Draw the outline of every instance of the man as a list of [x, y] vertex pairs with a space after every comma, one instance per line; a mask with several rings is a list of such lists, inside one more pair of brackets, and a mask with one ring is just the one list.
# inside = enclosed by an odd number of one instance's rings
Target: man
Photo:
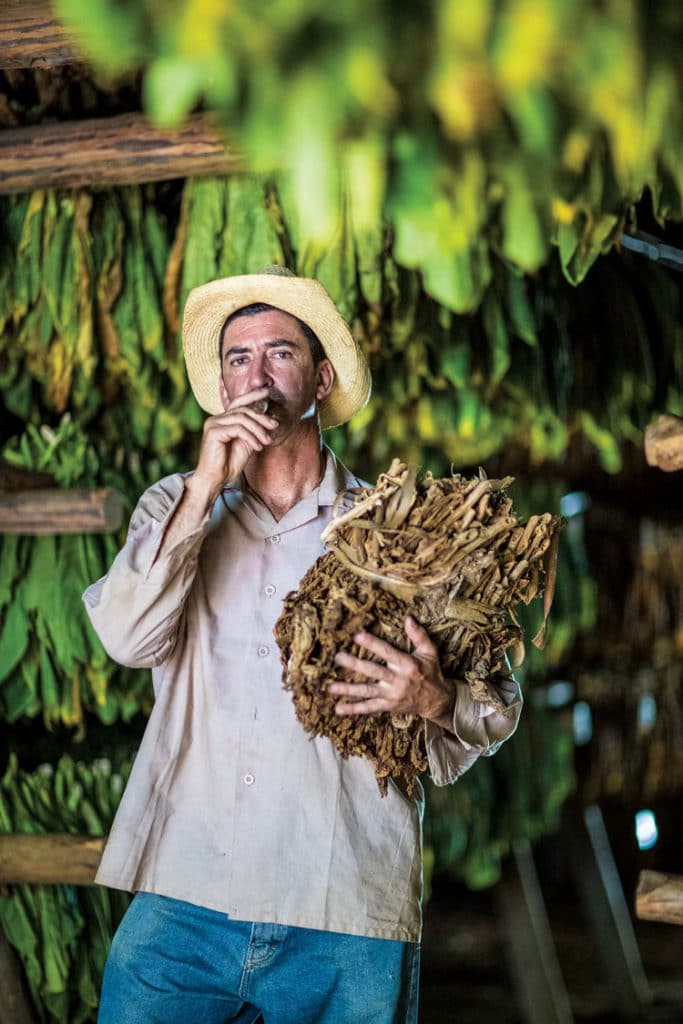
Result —
[[[153, 667], [155, 704], [100, 866], [98, 882], [137, 893], [114, 939], [104, 978], [100, 1014], [102, 1024], [183, 1024], [192, 1019], [210, 1024], [263, 1020], [268, 1024], [414, 1024], [417, 1012], [421, 869], [421, 798], [409, 799], [392, 783], [386, 799], [379, 796], [371, 763], [359, 757], [342, 760], [329, 740], [306, 737], [281, 682], [279, 655], [272, 633], [282, 602], [322, 551], [320, 540], [338, 494], [360, 484], [321, 442], [321, 428], [346, 421], [368, 400], [371, 379], [362, 353], [326, 291], [317, 283], [272, 267], [261, 273], [211, 282], [189, 294], [182, 334], [189, 379], [207, 418], [195, 471], [166, 478], [145, 492], [132, 516], [128, 538], [106, 577], [85, 591], [88, 614], [112, 657], [127, 665]], [[521, 700], [515, 683], [502, 688], [507, 715], [471, 700], [466, 684], [443, 680], [433, 643], [417, 622], [405, 620], [412, 654], [400, 652], [366, 632], [356, 637], [361, 646], [382, 656], [384, 667], [339, 651], [337, 662], [367, 677], [367, 684], [329, 680], [340, 715], [406, 711], [424, 717], [431, 775], [439, 785], [454, 781], [482, 754], [491, 754], [516, 726]]]

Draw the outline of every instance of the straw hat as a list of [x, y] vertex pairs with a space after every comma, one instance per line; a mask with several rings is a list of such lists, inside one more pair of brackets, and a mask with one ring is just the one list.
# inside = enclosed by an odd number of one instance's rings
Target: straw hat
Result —
[[343, 424], [366, 404], [370, 394], [371, 380], [369, 368], [361, 350], [325, 288], [316, 280], [298, 277], [284, 267], [271, 266], [258, 273], [215, 280], [193, 289], [189, 294], [185, 306], [182, 335], [185, 360], [190, 383], [199, 404], [207, 412], [214, 415], [223, 412], [218, 390], [221, 369], [219, 355], [219, 335], [226, 318], [239, 309], [254, 303], [267, 303], [300, 319], [314, 331], [335, 370], [335, 380], [332, 391], [320, 404], [319, 410], [322, 428]]

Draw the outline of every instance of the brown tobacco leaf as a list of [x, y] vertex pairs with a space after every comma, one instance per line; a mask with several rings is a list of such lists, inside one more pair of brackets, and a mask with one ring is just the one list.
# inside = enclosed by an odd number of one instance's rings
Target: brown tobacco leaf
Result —
[[552, 566], [546, 584], [551, 596], [556, 560], [556, 535], [564, 520], [548, 514], [534, 516], [525, 524], [520, 523], [505, 492], [513, 479], [489, 480], [484, 477], [417, 478], [416, 470], [395, 460], [387, 473], [381, 474], [375, 487], [354, 491], [354, 505], [331, 521], [322, 538], [330, 549], [306, 572], [297, 591], [289, 593], [274, 631], [281, 653], [284, 687], [291, 691], [298, 719], [309, 734], [328, 737], [343, 756], [360, 755], [373, 762], [380, 791], [384, 796], [390, 779], [400, 780], [409, 794], [427, 765], [424, 721], [416, 716], [382, 714], [341, 717], [334, 710], [338, 699], [328, 693], [327, 683], [341, 675], [352, 681], [367, 682], [364, 676], [336, 667], [333, 656], [341, 649], [373, 661], [374, 656], [356, 645], [352, 637], [360, 629], [368, 630], [402, 650], [409, 649], [403, 622], [409, 613], [426, 628], [437, 648], [445, 678], [467, 681], [474, 699], [488, 702], [505, 714], [506, 707], [495, 686], [510, 675], [504, 652], [513, 647], [519, 665], [522, 633], [514, 618], [514, 606], [542, 594], [543, 559], [548, 551]]
[[173, 336], [177, 335], [180, 325], [180, 286], [189, 222], [190, 189], [184, 188], [182, 194], [180, 216], [176, 233], [167, 261], [163, 293], [163, 310], [170, 332]]

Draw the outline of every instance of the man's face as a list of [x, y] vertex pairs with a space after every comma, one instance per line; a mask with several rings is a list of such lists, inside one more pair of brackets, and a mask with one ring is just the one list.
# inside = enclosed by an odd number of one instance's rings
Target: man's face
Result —
[[259, 388], [268, 387], [269, 413], [281, 422], [274, 436], [279, 440], [290, 432], [298, 423], [315, 415], [315, 400], [321, 398], [318, 368], [314, 367], [310, 346], [295, 318], [284, 312], [273, 310], [237, 318], [230, 323], [223, 338], [221, 395], [224, 405], [233, 400]]

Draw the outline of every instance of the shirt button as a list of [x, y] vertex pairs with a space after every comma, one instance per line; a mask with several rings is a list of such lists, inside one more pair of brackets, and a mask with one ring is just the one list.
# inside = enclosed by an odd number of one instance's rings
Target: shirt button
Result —
[[266, 657], [269, 653], [270, 650], [268, 646], [262, 644], [258, 649], [258, 655], [261, 657]]
[[254, 774], [248, 773], [244, 775], [242, 780], [245, 785], [249, 786], [253, 784], [255, 780]]
[[276, 544], [280, 543], [281, 538], [280, 535], [274, 535], [269, 538], [271, 544]]
[[265, 588], [265, 594], [268, 596], [272, 596], [276, 593], [276, 589], [274, 585], [267, 585]]

